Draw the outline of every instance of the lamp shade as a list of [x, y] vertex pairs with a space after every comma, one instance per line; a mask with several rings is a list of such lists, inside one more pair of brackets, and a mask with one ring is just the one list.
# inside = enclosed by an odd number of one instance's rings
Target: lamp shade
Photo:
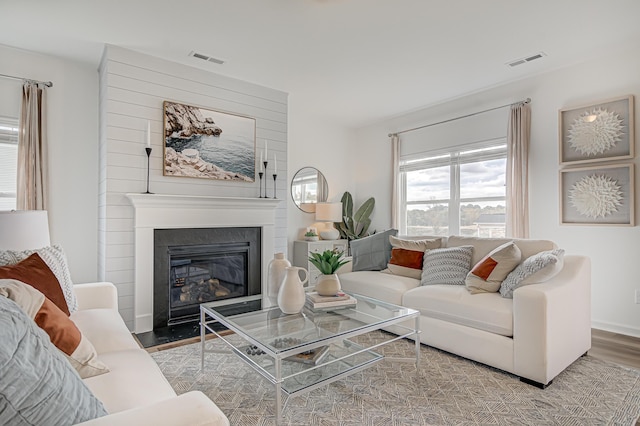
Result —
[[14, 250], [18, 251], [36, 249], [50, 245], [50, 238], [47, 211], [41, 210], [25, 210], [23, 211], [0, 211], [0, 249], [5, 250]]
[[335, 203], [317, 203], [316, 208], [316, 214], [315, 216], [317, 221], [330, 222], [338, 222], [342, 221], [342, 202], [337, 202]]

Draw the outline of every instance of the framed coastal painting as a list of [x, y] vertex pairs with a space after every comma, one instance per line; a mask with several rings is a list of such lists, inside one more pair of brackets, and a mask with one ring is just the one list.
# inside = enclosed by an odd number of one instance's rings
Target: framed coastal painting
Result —
[[560, 164], [565, 165], [634, 158], [634, 96], [627, 96], [598, 102], [593, 104], [561, 109], [559, 113], [559, 130]]
[[634, 226], [635, 222], [634, 217], [634, 165], [630, 163], [564, 169], [560, 170], [560, 207], [561, 225], [607, 225]]
[[256, 122], [254, 118], [168, 101], [164, 101], [164, 162], [163, 175], [168, 176], [190, 177], [245, 182], [255, 182], [255, 148]]

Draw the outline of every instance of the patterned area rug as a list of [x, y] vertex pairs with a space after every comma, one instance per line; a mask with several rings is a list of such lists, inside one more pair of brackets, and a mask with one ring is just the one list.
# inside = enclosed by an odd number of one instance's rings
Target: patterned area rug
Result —
[[[290, 425], [576, 425], [635, 425], [640, 413], [640, 371], [626, 368], [588, 356], [579, 359], [556, 378], [547, 389], [541, 390], [521, 382], [513, 375], [422, 345], [421, 350], [421, 371], [417, 374], [414, 363], [395, 360], [385, 360], [342, 380], [290, 399], [283, 413], [283, 424]], [[236, 356], [228, 352], [206, 354], [204, 373], [200, 371], [200, 347], [198, 343], [152, 353], [160, 368], [178, 394], [193, 390], [200, 390], [210, 397], [228, 417], [233, 426], [275, 425], [274, 408], [275, 400], [273, 386]], [[387, 357], [412, 357], [415, 349], [413, 342], [399, 341], [378, 349]], [[373, 332], [354, 340], [366, 345], [390, 338], [385, 332]], [[208, 349], [224, 350], [224, 344], [218, 338], [206, 342]]]

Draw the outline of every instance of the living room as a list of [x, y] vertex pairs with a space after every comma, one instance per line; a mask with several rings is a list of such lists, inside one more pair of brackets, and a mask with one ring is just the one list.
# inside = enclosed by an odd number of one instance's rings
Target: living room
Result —
[[[372, 67], [387, 55], [397, 63], [396, 84], [378, 88], [379, 70], [370, 74], [348, 74], [344, 64], [345, 80], [331, 90], [343, 96], [321, 98], [317, 92], [293, 91], [283, 76], [269, 82], [256, 71], [243, 71], [242, 66], [276, 75], [274, 62], [286, 53], [267, 49], [252, 62], [234, 64], [233, 50], [218, 43], [178, 47], [168, 34], [154, 45], [142, 34], [143, 42], [136, 42], [134, 34], [121, 38], [111, 33], [82, 36], [92, 25], [91, 16], [101, 11], [72, 12], [40, 3], [39, 19], [48, 12], [55, 22], [40, 26], [38, 39], [27, 37], [12, 23], [34, 11], [27, 5], [2, 5], [1, 74], [54, 82], [47, 94], [51, 241], [64, 246], [74, 282], [111, 281], [118, 287], [120, 312], [128, 327], [135, 332], [134, 211], [124, 194], [145, 192], [147, 159], [145, 151], [147, 121], [151, 124], [150, 190], [155, 194], [232, 197], [258, 197], [259, 185], [173, 178], [162, 174], [163, 139], [162, 102], [169, 100], [260, 118], [256, 140], [259, 151], [269, 139], [269, 150], [277, 154], [276, 198], [283, 201], [276, 207], [273, 252], [291, 253], [293, 241], [316, 220], [298, 209], [290, 199], [289, 185], [296, 170], [309, 165], [322, 171], [329, 183], [329, 201], [339, 201], [344, 191], [351, 191], [358, 205], [372, 195], [377, 200], [371, 229], [387, 230], [391, 223], [391, 133], [470, 114], [529, 98], [532, 112], [529, 170], [530, 237], [552, 240], [569, 253], [589, 256], [592, 264], [592, 328], [640, 338], [640, 314], [634, 264], [638, 256], [638, 227], [610, 226], [569, 226], [560, 224], [558, 137], [558, 110], [624, 96], [640, 94], [637, 18], [639, 5], [632, 1], [619, 1], [616, 7], [598, 2], [569, 2], [561, 7], [553, 4], [512, 7], [504, 1], [487, 9], [499, 15], [487, 21], [492, 25], [519, 15], [519, 26], [543, 40], [537, 47], [530, 36], [524, 49], [510, 43], [498, 54], [501, 77], [473, 77], [474, 67], [484, 67], [481, 42], [473, 42], [473, 49], [437, 57], [438, 63], [452, 62], [450, 74], [460, 77], [446, 88], [417, 84], [416, 74], [430, 79], [428, 64], [409, 72], [402, 61], [412, 60], [415, 50], [397, 54], [397, 44], [360, 45]], [[340, 41], [331, 31], [347, 35], [348, 18], [369, 7], [363, 2], [317, 1], [303, 7], [276, 2], [271, 8], [293, 7], [302, 16], [317, 14], [326, 24], [313, 29], [328, 40], [325, 50], [338, 48]], [[20, 111], [20, 82], [0, 78], [0, 116], [18, 118]], [[157, 6], [149, 5], [149, 11], [137, 10], [124, 20], [141, 34], [157, 26]], [[186, 56], [194, 48], [226, 60], [237, 72]], [[415, 6], [416, 17], [437, 24], [428, 7], [415, 4], [401, 6], [404, 19]], [[454, 50], [477, 36], [472, 30], [465, 31], [460, 21], [444, 34], [452, 38], [457, 30], [465, 40], [452, 44]], [[510, 71], [505, 63], [541, 51], [548, 56]], [[401, 17], [385, 22], [383, 13], [368, 24], [374, 29], [389, 26], [387, 35], [403, 24]], [[256, 38], [283, 30], [281, 21], [255, 27]], [[468, 3], [464, 18], [471, 21], [486, 8]], [[297, 80], [308, 71], [302, 62], [288, 78]], [[229, 14], [215, 21], [243, 16], [228, 4]], [[362, 108], [351, 113], [354, 104], [378, 105], [378, 110]], [[70, 33], [41, 32], [54, 27], [69, 28]], [[342, 65], [323, 69], [328, 75], [341, 72]], [[355, 47], [343, 62], [358, 61]], [[366, 82], [369, 86], [356, 97], [351, 93]], [[448, 6], [441, 6], [440, 15], [455, 14]], [[455, 62], [451, 56], [468, 56], [467, 62]], [[273, 182], [269, 175], [268, 194], [273, 197]], [[545, 18], [548, 30], [535, 30]], [[84, 61], [71, 54], [85, 50]], [[310, 78], [294, 87], [315, 84]], [[518, 32], [505, 30], [507, 40]], [[207, 37], [224, 38], [225, 32]], [[554, 39], [564, 48], [556, 50]], [[243, 42], [233, 47], [241, 51]]]

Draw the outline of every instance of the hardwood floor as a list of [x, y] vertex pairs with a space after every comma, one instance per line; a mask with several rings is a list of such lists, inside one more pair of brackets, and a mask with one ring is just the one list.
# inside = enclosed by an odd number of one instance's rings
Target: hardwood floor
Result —
[[640, 369], [640, 338], [608, 332], [602, 330], [592, 329], [592, 347], [588, 354], [593, 357], [613, 362], [625, 366]]

